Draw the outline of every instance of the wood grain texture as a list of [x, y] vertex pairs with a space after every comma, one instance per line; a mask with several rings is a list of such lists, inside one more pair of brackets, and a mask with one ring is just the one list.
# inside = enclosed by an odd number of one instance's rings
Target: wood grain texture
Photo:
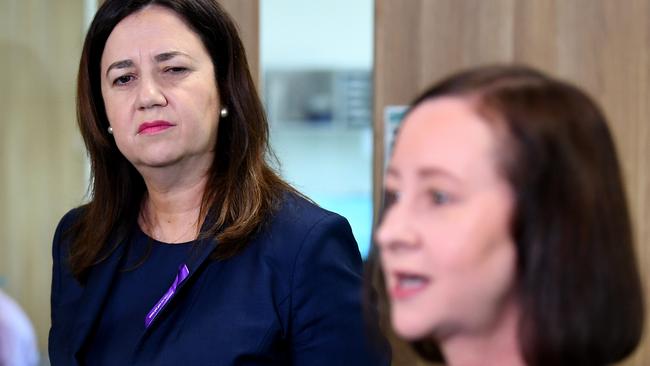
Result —
[[[374, 167], [375, 203], [379, 203], [383, 161], [383, 110], [386, 105], [407, 103], [422, 90], [441, 77], [463, 68], [488, 63], [511, 62], [528, 64], [576, 84], [588, 92], [604, 109], [617, 145], [625, 176], [628, 196], [634, 221], [638, 256], [647, 299], [650, 300], [650, 170], [650, 0], [574, 0], [523, 1], [509, 0], [413, 0], [408, 2], [393, 0], [376, 0], [375, 87], [374, 111], [376, 146]], [[646, 336], [636, 353], [622, 365], [628, 366], [650, 365], [650, 319], [646, 315]], [[411, 364], [396, 360], [395, 366]]]
[[[419, 32], [413, 32], [418, 27], [420, 10], [421, 5], [419, 1], [375, 1], [375, 37], [374, 64], [375, 71], [374, 80], [375, 93], [373, 102], [374, 118], [373, 139], [374, 143], [373, 154], [373, 181], [374, 223], [377, 219], [377, 210], [381, 201], [381, 186], [383, 167], [384, 145], [384, 135], [383, 112], [385, 106], [407, 104], [415, 94], [420, 77], [418, 70], [414, 68], [406, 72], [400, 67], [412, 67], [420, 64], [413, 61], [420, 59], [420, 47], [413, 37], [419, 37]], [[400, 65], [397, 59], [412, 60]], [[401, 19], [395, 23], [394, 19]]]
[[0, 276], [5, 277], [5, 289], [20, 302], [35, 325], [41, 351], [46, 350], [47, 334], [50, 322], [49, 309], [51, 266], [51, 242], [55, 226], [62, 215], [69, 209], [80, 204], [85, 192], [85, 156], [81, 140], [76, 127], [74, 100], [75, 81], [82, 40], [83, 24], [83, 11], [81, 1], [52, 2], [33, 0], [0, 2], [0, 68], [5, 71], [0, 74], [0, 114], [0, 177]]
[[226, 10], [236, 22], [239, 32], [241, 38], [247, 53], [247, 58], [253, 79], [254, 79], [259, 88], [259, 77], [260, 73], [259, 54], [259, 0], [217, 0]]

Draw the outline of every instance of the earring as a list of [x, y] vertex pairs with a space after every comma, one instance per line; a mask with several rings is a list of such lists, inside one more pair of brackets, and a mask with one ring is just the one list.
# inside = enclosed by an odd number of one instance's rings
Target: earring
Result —
[[221, 108], [220, 112], [220, 116], [223, 118], [227, 117], [229, 113], [227, 108], [226, 107], [222, 107], [224, 108]]
[[111, 134], [113, 134], [113, 129], [110, 125], [107, 129], [109, 134], [113, 135]]

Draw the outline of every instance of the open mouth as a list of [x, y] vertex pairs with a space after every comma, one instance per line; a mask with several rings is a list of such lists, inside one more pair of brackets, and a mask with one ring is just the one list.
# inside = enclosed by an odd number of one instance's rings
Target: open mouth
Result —
[[390, 291], [391, 296], [395, 299], [405, 299], [413, 297], [422, 291], [428, 286], [430, 282], [429, 278], [418, 274], [398, 272], [394, 274], [394, 283], [392, 288]]

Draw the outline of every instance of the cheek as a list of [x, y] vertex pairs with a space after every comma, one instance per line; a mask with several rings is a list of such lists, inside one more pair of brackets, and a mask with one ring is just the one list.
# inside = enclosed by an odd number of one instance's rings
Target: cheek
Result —
[[136, 155], [135, 152], [136, 151], [133, 147], [131, 142], [126, 139], [130, 138], [123, 132], [118, 131], [114, 127], [113, 137], [118, 150], [128, 161], [133, 162]]
[[[201, 80], [192, 86], [190, 92], [187, 96], [197, 104], [198, 104], [206, 110], [215, 111], [219, 109], [220, 104], [220, 100], [218, 88], [214, 79], [214, 74], [204, 74]], [[197, 96], [204, 96], [201, 98], [197, 98]]]
[[465, 234], [466, 230], [456, 223], [451, 225], [429, 225], [424, 242], [426, 257], [431, 269], [441, 275], [448, 273], [463, 272], [467, 269], [472, 267], [474, 259], [472, 254], [468, 250], [471, 244]]
[[122, 125], [121, 120], [122, 120], [119, 115], [119, 110], [117, 110], [111, 106], [107, 104], [105, 104], [105, 108], [106, 116], [110, 125], [112, 126], [114, 130], [119, 128]]
[[509, 282], [509, 279], [514, 276], [514, 272], [516, 265], [516, 256], [515, 243], [507, 236], [499, 235], [495, 236], [473, 237], [458, 237], [458, 243], [463, 243], [457, 247], [451, 248], [439, 254], [439, 265], [443, 268], [450, 274], [466, 280], [485, 284]]
[[215, 129], [219, 119], [220, 102], [216, 90], [211, 89], [204, 86], [200, 88], [193, 88], [182, 94], [177, 94], [174, 99], [174, 106], [181, 119], [187, 121], [194, 121], [193, 123], [198, 124], [200, 131], [195, 132], [205, 134], [209, 130]]
[[498, 317], [507, 301], [514, 293], [516, 277], [516, 255], [514, 244], [507, 240], [490, 244], [490, 250], [477, 252], [454, 263], [455, 267], [449, 267], [449, 275], [453, 278], [449, 281], [450, 291], [455, 292], [456, 299], [460, 312], [475, 324], [488, 324]]
[[459, 209], [452, 215], [448, 217], [444, 224], [432, 230], [436, 235], [430, 242], [437, 243], [435, 254], [441, 260], [439, 264], [451, 272], [456, 272], [460, 274], [470, 276], [474, 273], [481, 274], [480, 272], [499, 273], [500, 268], [504, 271], [514, 266], [515, 246], [510, 233], [510, 206], [487, 200], [478, 200]]
[[477, 305], [475, 309], [475, 319], [477, 324], [488, 325], [498, 321], [502, 316], [509, 303], [516, 300], [515, 288], [516, 278], [516, 256], [514, 248], [509, 248], [504, 245], [499, 251], [495, 251], [490, 258], [488, 258], [482, 262], [480, 271], [476, 271], [478, 276], [474, 278], [473, 285], [468, 287], [475, 291], [474, 300]]
[[117, 96], [109, 94], [103, 94], [104, 109], [108, 120], [110, 124], [114, 129], [118, 129], [126, 123], [126, 114], [128, 111], [126, 101], [120, 100]]
[[211, 127], [215, 127], [218, 123], [219, 119], [219, 115], [221, 107], [219, 97], [215, 90], [211, 97], [206, 99], [206, 105], [203, 107], [205, 111], [205, 119], [210, 123]]
[[448, 292], [454, 293], [457, 301], [472, 303], [483, 300], [490, 301], [494, 298], [499, 297], [511, 290], [516, 274], [516, 251], [514, 243], [505, 230], [486, 230], [486, 226], [478, 225], [471, 227], [463, 227], [456, 225], [429, 231], [438, 235], [429, 235], [427, 246], [427, 261], [435, 276]]

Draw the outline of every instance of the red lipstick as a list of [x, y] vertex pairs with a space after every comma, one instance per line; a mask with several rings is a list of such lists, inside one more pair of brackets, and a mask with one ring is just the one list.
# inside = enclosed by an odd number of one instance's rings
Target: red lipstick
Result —
[[175, 125], [170, 122], [162, 120], [154, 120], [156, 121], [145, 122], [141, 124], [138, 128], [138, 134], [154, 134], [165, 130]]

